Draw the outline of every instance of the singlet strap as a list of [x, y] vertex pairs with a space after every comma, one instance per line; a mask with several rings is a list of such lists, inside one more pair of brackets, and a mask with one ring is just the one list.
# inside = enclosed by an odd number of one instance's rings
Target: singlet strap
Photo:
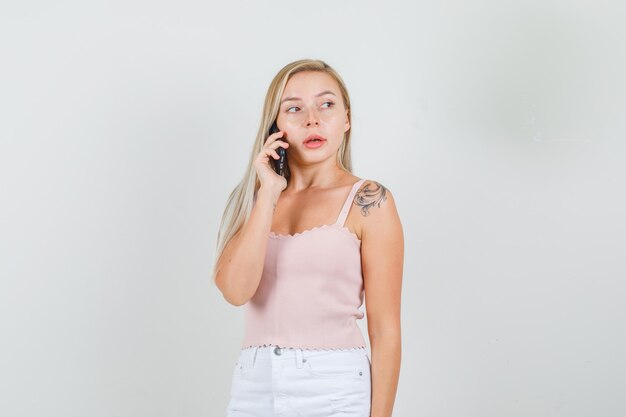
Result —
[[355, 195], [362, 183], [366, 181], [366, 179], [361, 179], [353, 185], [351, 190], [347, 198], [344, 203], [340, 213], [337, 220], [335, 224], [343, 227], [344, 224], [351, 207]]

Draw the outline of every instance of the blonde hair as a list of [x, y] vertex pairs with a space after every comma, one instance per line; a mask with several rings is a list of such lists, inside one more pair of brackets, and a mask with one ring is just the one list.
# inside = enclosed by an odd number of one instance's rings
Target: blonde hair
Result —
[[[256, 157], [260, 153], [269, 134], [269, 130], [277, 117], [280, 105], [280, 101], [287, 83], [294, 74], [306, 71], [312, 71], [323, 72], [331, 76], [338, 84], [351, 127], [351, 113], [350, 101], [347, 89], [341, 77], [332, 67], [320, 60], [302, 59], [290, 63], [285, 66], [276, 74], [269, 87], [266, 94], [261, 121], [245, 173], [242, 179], [229, 195], [222, 217], [218, 233], [215, 257], [211, 277], [214, 286], [217, 272], [217, 264], [227, 244], [249, 219], [251, 213], [255, 195], [260, 185], [253, 163]], [[351, 128], [344, 133], [344, 138], [337, 154], [338, 167], [352, 173], [350, 140]], [[289, 183], [290, 175], [288, 165], [285, 171], [285, 178]]]

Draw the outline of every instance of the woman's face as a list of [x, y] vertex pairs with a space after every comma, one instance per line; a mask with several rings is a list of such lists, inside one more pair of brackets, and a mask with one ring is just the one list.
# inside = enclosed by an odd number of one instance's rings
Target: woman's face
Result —
[[[335, 156], [341, 144], [344, 133], [351, 127], [337, 82], [329, 75], [323, 72], [306, 71], [295, 74], [291, 77], [286, 85], [281, 101], [277, 121], [279, 129], [284, 132], [284, 138], [290, 145], [288, 149], [289, 161], [297, 161], [303, 163], [319, 162]], [[304, 142], [311, 135], [318, 135], [324, 139], [313, 146], [307, 146]]]

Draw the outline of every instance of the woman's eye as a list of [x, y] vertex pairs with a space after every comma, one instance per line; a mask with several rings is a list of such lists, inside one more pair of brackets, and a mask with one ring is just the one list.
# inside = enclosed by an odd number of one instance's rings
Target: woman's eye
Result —
[[[328, 101], [330, 102], [325, 102], [321, 105], [329, 104], [329, 106], [325, 108], [329, 108], [335, 105], [333, 104], [335, 103]], [[299, 107], [295, 106], [291, 107], [286, 109], [287, 112], [293, 112], [290, 110], [295, 109], [299, 109]]]

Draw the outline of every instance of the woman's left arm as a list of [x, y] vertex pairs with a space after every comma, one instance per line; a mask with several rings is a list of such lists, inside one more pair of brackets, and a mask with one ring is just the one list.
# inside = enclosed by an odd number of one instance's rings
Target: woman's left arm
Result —
[[404, 243], [402, 227], [392, 194], [380, 183], [368, 180], [358, 193], [355, 202], [361, 209], [362, 218], [361, 242], [362, 269], [364, 280], [366, 313], [371, 350], [372, 402], [371, 417], [391, 417], [396, 395], [401, 363], [401, 289], [403, 269]]

